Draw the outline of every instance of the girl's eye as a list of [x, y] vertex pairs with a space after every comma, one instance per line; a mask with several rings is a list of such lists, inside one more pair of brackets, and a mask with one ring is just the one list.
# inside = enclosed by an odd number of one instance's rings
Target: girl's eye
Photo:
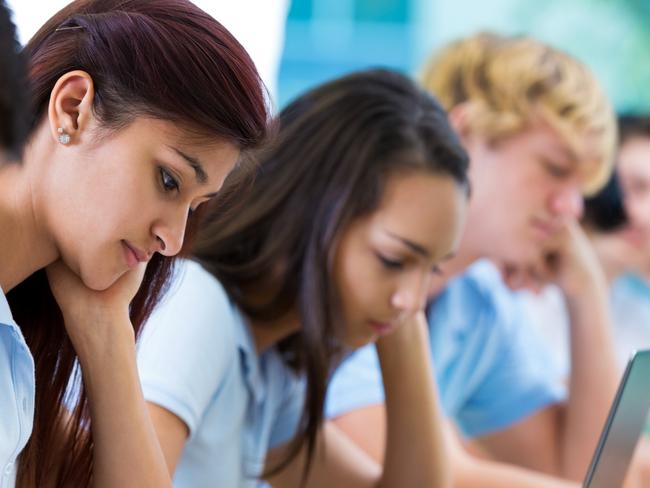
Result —
[[174, 191], [179, 191], [180, 187], [178, 181], [167, 171], [163, 168], [160, 168], [160, 178], [162, 186], [164, 190], [169, 192]]
[[385, 268], [393, 270], [402, 269], [404, 265], [402, 261], [389, 258], [386, 257], [380, 254], [377, 254], [378, 258], [382, 264]]

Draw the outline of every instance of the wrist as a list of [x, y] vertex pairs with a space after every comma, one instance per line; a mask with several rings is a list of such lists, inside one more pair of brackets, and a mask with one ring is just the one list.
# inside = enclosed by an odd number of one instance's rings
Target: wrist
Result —
[[573, 286], [562, 286], [561, 288], [568, 305], [578, 305], [591, 303], [593, 305], [594, 301], [607, 300], [608, 292], [608, 285], [604, 273], [591, 273], [575, 283]]
[[607, 295], [608, 288], [606, 275], [604, 269], [599, 265], [587, 267], [583, 269], [577, 270], [570, 274], [567, 274], [566, 278], [559, 280], [558, 284], [567, 300], [581, 300], [585, 297]]
[[429, 343], [428, 332], [428, 326], [423, 313], [415, 316], [399, 327], [396, 331], [389, 335], [379, 338], [376, 343], [377, 352], [382, 363], [390, 362], [391, 358], [395, 357], [396, 362], [401, 362], [405, 356], [410, 358], [416, 356], [417, 351], [421, 350], [428, 352]]
[[82, 366], [97, 362], [102, 362], [121, 351], [135, 350], [135, 332], [127, 313], [122, 315], [105, 315], [87, 318], [83, 323], [79, 320], [72, 322], [66, 321], [66, 327], [76, 353]]

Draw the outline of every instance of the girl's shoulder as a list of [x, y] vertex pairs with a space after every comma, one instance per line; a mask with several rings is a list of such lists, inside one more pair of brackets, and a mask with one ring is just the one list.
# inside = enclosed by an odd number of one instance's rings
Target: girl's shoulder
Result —
[[220, 362], [226, 363], [232, 359], [236, 353], [242, 326], [242, 319], [220, 282], [199, 264], [188, 260], [182, 260], [177, 265], [169, 288], [162, 300], [156, 307], [144, 327], [139, 343], [140, 356], [152, 351], [158, 355], [162, 351], [172, 352], [184, 359], [208, 357]]

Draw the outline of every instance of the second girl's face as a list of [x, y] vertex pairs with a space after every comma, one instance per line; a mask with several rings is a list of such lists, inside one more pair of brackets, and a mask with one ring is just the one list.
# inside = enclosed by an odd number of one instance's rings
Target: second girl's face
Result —
[[359, 347], [389, 333], [424, 307], [430, 282], [439, 271], [436, 265], [452, 255], [457, 247], [465, 217], [467, 195], [449, 176], [418, 171], [389, 176], [379, 208], [371, 214], [354, 221], [342, 235], [335, 259], [334, 278], [341, 298], [346, 327], [346, 343], [352, 347]]
[[170, 257], [180, 252], [189, 213], [218, 191], [239, 156], [239, 150], [232, 144], [218, 141], [209, 145], [188, 144], [184, 135], [173, 123], [140, 117], [127, 127], [105, 138], [88, 138], [57, 146], [35, 190], [38, 212], [64, 262], [93, 290], [106, 289], [125, 273], [158, 252]]

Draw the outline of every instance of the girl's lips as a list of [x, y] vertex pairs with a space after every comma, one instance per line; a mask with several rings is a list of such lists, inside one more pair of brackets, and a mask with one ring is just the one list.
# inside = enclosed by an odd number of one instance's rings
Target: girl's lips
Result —
[[126, 261], [129, 268], [133, 268], [137, 266], [141, 262], [145, 261], [135, 248], [131, 247], [126, 241], [122, 241], [122, 243], [124, 250]]
[[396, 325], [391, 323], [383, 323], [371, 321], [369, 324], [370, 328], [374, 330], [377, 335], [382, 336], [389, 334], [396, 329]]

